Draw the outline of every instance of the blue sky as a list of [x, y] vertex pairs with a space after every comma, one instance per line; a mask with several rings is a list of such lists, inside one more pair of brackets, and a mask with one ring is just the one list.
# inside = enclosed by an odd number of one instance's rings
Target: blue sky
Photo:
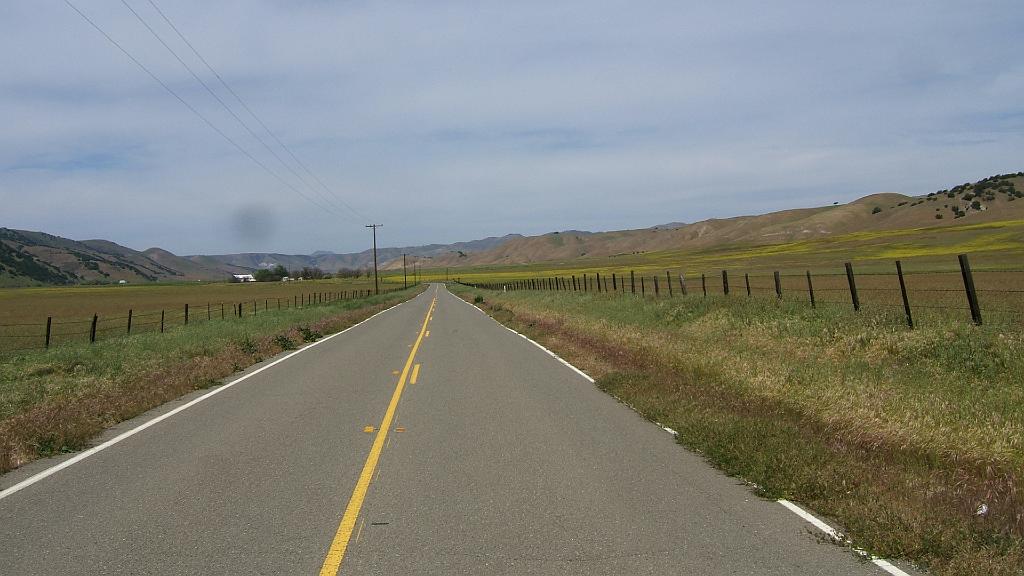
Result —
[[[180, 254], [250, 251], [300, 252], [361, 250], [368, 245], [367, 219], [385, 225], [378, 238], [383, 246], [449, 242], [514, 232], [532, 234], [564, 229], [610, 230], [825, 204], [883, 191], [920, 194], [1001, 172], [1024, 170], [1024, 58], [1019, 54], [1024, 7], [1020, 2], [724, 2], [500, 2], [154, 1], [271, 129], [356, 215], [331, 198], [311, 203], [240, 153], [178, 102], [59, 0], [9, 0], [0, 7], [0, 196], [4, 203], [0, 226], [40, 230], [77, 239], [105, 238], [139, 249], [157, 245]], [[287, 169], [240, 126], [145, 29], [120, 0], [71, 0], [181, 96], [294, 188], [318, 198], [291, 170], [316, 183], [278, 147]], [[234, 102], [159, 17], [148, 0], [126, 0], [230, 104]]]

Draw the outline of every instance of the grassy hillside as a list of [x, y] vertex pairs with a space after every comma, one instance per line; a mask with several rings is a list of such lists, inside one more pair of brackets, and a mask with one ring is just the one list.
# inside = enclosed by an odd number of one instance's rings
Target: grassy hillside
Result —
[[684, 255], [735, 252], [738, 247], [764, 254], [821, 251], [830, 244], [857, 243], [868, 239], [877, 245], [886, 244], [889, 239], [906, 237], [905, 231], [928, 230], [930, 234], [944, 228], [965, 229], [965, 225], [1024, 220], [1024, 186], [1024, 173], [992, 177], [973, 184], [964, 184], [918, 197], [895, 194], [875, 194], [844, 205], [790, 210], [761, 215], [709, 220], [681, 226], [596, 233], [568, 231], [512, 240], [494, 249], [462, 257], [449, 256], [436, 258], [430, 265], [440, 267], [487, 267], [550, 263], [542, 268], [564, 268], [569, 264], [597, 268], [622, 265], [639, 265], [652, 259], [677, 258]]
[[75, 241], [44, 233], [0, 228], [0, 286], [22, 286], [87, 283], [114, 283], [123, 280], [134, 283], [138, 282], [204, 280], [223, 280], [230, 276], [231, 269], [208, 267], [186, 262], [165, 251], [153, 249], [147, 253], [139, 252], [106, 240]]

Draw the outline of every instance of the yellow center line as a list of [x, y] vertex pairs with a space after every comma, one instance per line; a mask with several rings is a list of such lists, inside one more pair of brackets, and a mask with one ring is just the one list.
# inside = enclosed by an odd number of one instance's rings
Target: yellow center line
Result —
[[411, 377], [411, 384], [416, 384], [417, 382], [421, 364], [418, 363], [414, 365], [413, 371]]
[[426, 314], [417, 339], [413, 345], [384, 416], [335, 536], [328, 551], [320, 572], [320, 576], [334, 576], [338, 573], [367, 492], [375, 471], [402, 393], [415, 357], [438, 299], [435, 290], [435, 295]]

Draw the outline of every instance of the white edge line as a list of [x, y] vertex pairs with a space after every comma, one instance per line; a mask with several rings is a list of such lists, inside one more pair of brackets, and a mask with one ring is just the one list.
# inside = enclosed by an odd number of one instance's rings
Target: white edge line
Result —
[[874, 564], [894, 576], [910, 576], [908, 573], [895, 566], [888, 561], [884, 559], [873, 556], [863, 549], [852, 547], [852, 543], [842, 534], [826, 523], [822, 521], [794, 503], [785, 499], [781, 499], [777, 502], [785, 507], [804, 520], [817, 528], [838, 543], [851, 545], [851, 547], [855, 553], [869, 560]]
[[203, 401], [224, 391], [245, 380], [318, 345], [347, 332], [378, 316], [412, 300], [411, 299], [396, 304], [373, 315], [339, 332], [332, 334], [292, 352], [283, 357], [242, 376], [180, 406], [148, 421], [109, 440], [84, 451], [65, 461], [44, 470], [0, 491], [0, 501], [5, 498], [118, 443]]
[[537, 342], [499, 322], [483, 311], [477, 306], [470, 303], [446, 290], [444, 291], [452, 295], [452, 297], [467, 305], [477, 312], [495, 321], [496, 324], [509, 331], [530, 343], [540, 348], [552, 358], [563, 364], [576, 373], [586, 378], [589, 383], [594, 383], [594, 378], [591, 378], [589, 374], [565, 361], [565, 359], [552, 352], [547, 348]]
[[[837, 542], [851, 544], [846, 538], [832, 527], [811, 514], [799, 506], [785, 499], [781, 499], [777, 502], [782, 505], [824, 533]], [[455, 299], [468, 305], [472, 308], [495, 321], [498, 325], [518, 335], [542, 350], [592, 383], [595, 383], [594, 379], [573, 365], [539, 343], [499, 322], [478, 307], [448, 291]], [[862, 549], [853, 548], [854, 552], [868, 559], [874, 564], [894, 576], [910, 576], [909, 574], [884, 559], [872, 556]], [[659, 422], [654, 423], [673, 436], [678, 436], [678, 432], [669, 427], [663, 425]]]

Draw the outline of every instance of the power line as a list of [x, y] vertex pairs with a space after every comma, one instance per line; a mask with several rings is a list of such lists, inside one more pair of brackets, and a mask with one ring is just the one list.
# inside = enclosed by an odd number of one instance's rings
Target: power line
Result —
[[288, 164], [240, 117], [211, 88], [148, 23], [126, 0], [121, 0], [122, 3], [151, 34], [189, 73], [251, 136], [255, 139], [283, 166], [314, 194], [320, 196], [328, 205], [332, 204], [330, 198], [324, 196], [316, 189], [311, 186]]
[[289, 156], [335, 200], [364, 221], [366, 218], [332, 190], [298, 158], [296, 154], [287, 146], [283, 142], [247, 104], [233, 88], [220, 75], [153, 0], [146, 0], [192, 52], [221, 84], [238, 102], [246, 112], [256, 120], [266, 133], [270, 135], [279, 146], [287, 152]]
[[283, 179], [262, 162], [251, 154], [171, 88], [154, 73], [69, 0], [64, 0], [65, 4], [79, 15], [91, 26], [142, 70], [151, 78], [208, 126], [244, 155], [281, 183], [295, 192], [308, 201], [322, 210], [335, 213], [335, 211], [325, 206], [308, 196]]

